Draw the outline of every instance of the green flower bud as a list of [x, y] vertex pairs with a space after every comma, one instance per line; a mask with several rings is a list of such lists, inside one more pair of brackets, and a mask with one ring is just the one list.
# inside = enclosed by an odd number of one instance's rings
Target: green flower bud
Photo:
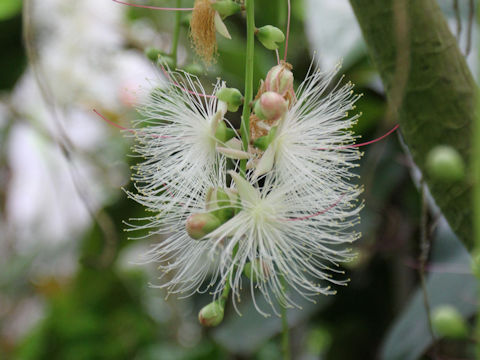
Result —
[[271, 25], [267, 25], [257, 29], [256, 34], [258, 39], [264, 46], [266, 48], [270, 50], [275, 50], [280, 46], [276, 43], [280, 43], [285, 41], [285, 36], [281, 30]]
[[145, 49], [145, 54], [150, 61], [155, 62], [157, 61], [159, 57], [164, 55], [166, 54], [162, 51], [156, 48], [152, 47], [147, 47], [149, 48]]
[[203, 66], [197, 63], [190, 63], [192, 64], [187, 64], [183, 69], [184, 71], [197, 76], [201, 75], [204, 73], [204, 69]]
[[260, 137], [255, 140], [254, 141], [254, 146], [264, 151], [266, 151], [271, 142], [275, 139], [275, 137], [277, 130], [277, 126], [273, 126], [267, 135]]
[[465, 321], [462, 316], [454, 306], [448, 305], [443, 305], [435, 308], [432, 315], [432, 324], [435, 331], [438, 335], [443, 337], [459, 339], [464, 338], [468, 335], [468, 329]]
[[216, 10], [223, 19], [236, 13], [240, 12], [242, 9], [241, 5], [231, 0], [218, 0], [211, 5], [214, 10]]
[[427, 154], [426, 165], [428, 171], [431, 176], [439, 180], [448, 181], [452, 182], [462, 180], [465, 175], [465, 165], [463, 159], [456, 149], [450, 146], [442, 145], [435, 147]]
[[217, 326], [222, 322], [224, 315], [224, 306], [218, 301], [214, 301], [201, 309], [198, 315], [198, 318], [201, 325], [208, 327], [213, 327]]
[[215, 134], [216, 140], [217, 138], [220, 142], [224, 143], [236, 136], [236, 134], [234, 130], [227, 126], [225, 122], [221, 121], [217, 126]]
[[232, 112], [236, 112], [238, 110], [239, 106], [243, 104], [243, 96], [239, 90], [234, 88], [226, 88], [224, 87], [217, 92], [216, 95], [219, 100], [224, 102], [227, 103], [228, 109], [228, 111]]
[[262, 120], [268, 119], [269, 120], [275, 120], [279, 118], [285, 114], [288, 109], [288, 105], [285, 99], [279, 94], [271, 91], [266, 91], [257, 101], [254, 106], [255, 115]]
[[222, 221], [217, 217], [211, 213], [197, 213], [192, 215], [187, 219], [186, 226], [187, 231], [190, 237], [197, 240], [201, 239], [208, 234], [213, 231], [217, 228], [222, 225]]

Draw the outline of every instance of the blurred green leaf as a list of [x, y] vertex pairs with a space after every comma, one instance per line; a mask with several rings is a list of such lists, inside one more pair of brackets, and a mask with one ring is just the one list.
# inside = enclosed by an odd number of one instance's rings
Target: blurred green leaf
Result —
[[[428, 277], [427, 288], [431, 308], [447, 304], [454, 306], [465, 318], [474, 314], [476, 310], [477, 282], [474, 276], [469, 272], [471, 259], [469, 253], [446, 225], [439, 228], [439, 234], [433, 245], [432, 262], [430, 266], [434, 269]], [[381, 359], [388, 360], [417, 360], [431, 344], [432, 340], [429, 330], [421, 289], [418, 289], [409, 303], [398, 317], [386, 338], [381, 350]]]
[[0, 1], [0, 21], [6, 19], [10, 18], [16, 15], [21, 12], [22, 6], [22, 1], [20, 0], [4, 0]]

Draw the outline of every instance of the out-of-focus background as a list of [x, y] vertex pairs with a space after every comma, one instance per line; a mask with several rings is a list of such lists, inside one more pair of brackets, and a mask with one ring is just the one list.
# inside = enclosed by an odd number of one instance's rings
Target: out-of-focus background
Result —
[[[0, 359], [189, 359], [247, 359], [270, 360], [280, 359], [279, 318], [263, 318], [254, 311], [247, 296], [242, 300], [241, 317], [228, 307], [224, 322], [217, 329], [203, 330], [197, 322], [197, 311], [210, 300], [209, 295], [196, 295], [186, 299], [166, 298], [166, 292], [154, 287], [159, 275], [153, 264], [140, 264], [142, 255], [157, 239], [124, 232], [124, 220], [145, 215], [142, 208], [126, 196], [122, 188], [131, 188], [129, 168], [137, 159], [129, 155], [131, 142], [118, 128], [101, 120], [92, 110], [96, 109], [114, 122], [128, 128], [136, 115], [134, 108], [140, 89], [158, 81], [162, 74], [143, 52], [150, 46], [169, 52], [175, 19], [172, 13], [128, 7], [106, 0], [0, 0]], [[352, 282], [333, 297], [319, 297], [317, 303], [303, 303], [303, 310], [289, 311], [295, 359], [415, 359], [430, 352], [432, 343], [419, 286], [419, 229], [421, 198], [415, 183], [415, 171], [396, 133], [378, 143], [366, 148], [359, 171], [365, 190], [360, 230], [364, 237], [354, 245], [360, 256], [345, 269]], [[347, 0], [293, 0], [291, 39], [288, 61], [293, 65], [297, 82], [305, 76], [313, 57], [327, 70], [343, 59], [342, 73], [356, 84], [356, 90], [365, 95], [356, 105], [363, 114], [355, 130], [364, 139], [377, 138], [395, 125], [385, 121], [386, 103], [381, 81], [368, 58], [359, 27]], [[476, 309], [476, 283], [469, 269], [469, 256], [439, 213], [431, 216], [434, 241], [427, 273], [431, 307], [450, 304], [468, 321]], [[204, 83], [211, 84], [219, 75], [232, 87], [243, 88], [245, 35], [244, 20], [240, 15], [225, 20], [233, 40], [219, 39], [218, 63], [207, 68], [193, 55], [188, 36], [188, 13], [184, 13], [180, 40], [179, 67], [196, 72]], [[286, 5], [277, 1], [257, 1], [256, 23], [286, 27]], [[467, 29], [469, 14], [466, 1], [460, 1], [460, 19], [452, 9], [452, 1], [439, 1], [454, 32], [460, 21], [465, 27], [458, 40], [462, 49], [466, 48], [470, 31], [475, 45], [475, 29]], [[468, 340], [440, 340], [435, 349], [445, 356], [467, 357], [472, 355]], [[255, 84], [276, 64], [275, 55], [256, 44]], [[175, 6], [175, 0], [150, 1], [148, 5]], [[467, 59], [474, 70], [476, 65], [475, 46]], [[193, 0], [182, 0], [182, 6], [192, 6]]]

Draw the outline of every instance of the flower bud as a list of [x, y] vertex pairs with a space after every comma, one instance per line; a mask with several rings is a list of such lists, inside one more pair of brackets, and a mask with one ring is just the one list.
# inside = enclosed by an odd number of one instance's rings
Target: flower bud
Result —
[[285, 99], [279, 94], [275, 92], [269, 91], [265, 92], [255, 104], [254, 108], [255, 114], [259, 119], [264, 120], [275, 120], [279, 118], [285, 114], [288, 109], [288, 105]]
[[219, 301], [214, 301], [201, 309], [198, 315], [198, 318], [201, 325], [208, 327], [213, 327], [217, 326], [222, 322], [224, 315], [224, 308]]
[[187, 219], [186, 226], [187, 231], [190, 237], [197, 240], [202, 239], [206, 235], [213, 231], [217, 228], [222, 224], [221, 220], [211, 213], [197, 213], [193, 214]]
[[[267, 74], [265, 81], [265, 85], [266, 91], [271, 91], [276, 92], [280, 94], [285, 97], [288, 93], [292, 93], [294, 98], [293, 82], [294, 78], [291, 70], [291, 66], [285, 62], [273, 67]], [[289, 102], [292, 103], [292, 101]]]
[[443, 305], [435, 308], [432, 315], [432, 324], [435, 331], [438, 335], [448, 338], [454, 338], [458, 339], [465, 338], [468, 333], [468, 329], [464, 319], [463, 318], [456, 308], [450, 305]]
[[231, 0], [217, 0], [211, 5], [214, 10], [216, 10], [223, 19], [236, 13], [240, 12], [242, 9], [241, 5]]
[[270, 50], [274, 50], [278, 49], [278, 43], [285, 41], [285, 36], [281, 30], [271, 25], [267, 25], [257, 29], [256, 34], [258, 39], [264, 46], [266, 48]]
[[427, 169], [431, 176], [439, 180], [448, 181], [458, 181], [463, 179], [465, 175], [465, 165], [463, 159], [456, 149], [450, 146], [442, 145], [435, 147], [428, 153], [426, 163]]
[[166, 54], [162, 51], [156, 48], [152, 47], [147, 47], [149, 48], [145, 49], [145, 54], [150, 61], [155, 62], [157, 61], [159, 57], [164, 55]]
[[228, 105], [228, 111], [232, 112], [236, 112], [237, 111], [239, 107], [243, 102], [244, 101], [243, 96], [239, 90], [235, 88], [228, 88], [224, 87], [217, 92], [216, 95], [219, 100], [222, 101], [226, 102]]

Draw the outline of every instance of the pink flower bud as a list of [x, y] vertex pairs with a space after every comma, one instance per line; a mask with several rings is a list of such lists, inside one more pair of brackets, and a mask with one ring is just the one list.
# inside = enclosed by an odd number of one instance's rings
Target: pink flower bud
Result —
[[197, 240], [202, 238], [220, 226], [223, 223], [217, 217], [210, 213], [197, 213], [192, 215], [187, 219], [186, 226], [187, 231], [190, 237]]
[[255, 113], [259, 119], [264, 120], [266, 119], [271, 120], [275, 120], [279, 118], [285, 114], [288, 109], [288, 105], [286, 101], [283, 96], [278, 93], [270, 91], [266, 91], [260, 98], [256, 103], [254, 109]]
[[291, 71], [291, 65], [284, 62], [274, 67], [268, 72], [265, 82], [266, 91], [272, 91], [280, 94], [285, 97], [289, 94], [293, 94], [294, 99], [293, 81], [294, 79], [293, 74]]

